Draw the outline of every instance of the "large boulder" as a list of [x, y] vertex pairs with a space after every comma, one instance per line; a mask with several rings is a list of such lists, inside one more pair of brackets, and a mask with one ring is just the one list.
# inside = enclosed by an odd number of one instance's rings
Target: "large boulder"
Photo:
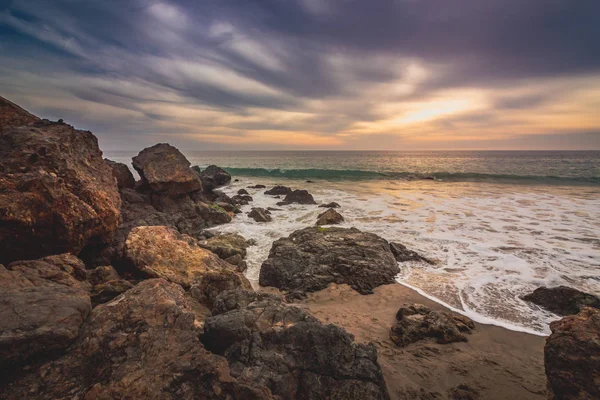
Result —
[[[278, 185], [264, 192], [264, 194], [268, 195], [277, 196], [284, 195], [284, 196], [292, 192], [292, 189], [288, 187], [280, 185]], [[259, 185], [255, 186], [258, 187]]]
[[250, 246], [243, 236], [236, 234], [221, 234], [202, 241], [198, 241], [198, 245], [203, 248], [209, 250], [219, 256], [221, 259], [225, 260], [239, 255], [242, 259], [246, 257], [246, 249]]
[[124, 189], [132, 189], [135, 185], [135, 179], [128, 166], [122, 163], [120, 163], [107, 159], [104, 160], [109, 166], [112, 170], [113, 175], [117, 181], [118, 188], [121, 190]]
[[200, 176], [204, 190], [209, 192], [219, 187], [223, 186], [227, 184], [231, 181], [231, 175], [227, 172], [221, 168], [215, 165], [209, 165], [207, 168], [201, 171]]
[[248, 214], [249, 217], [253, 219], [257, 222], [269, 222], [272, 220], [271, 213], [270, 211], [263, 208], [258, 207], [256, 208], [252, 208], [252, 209]]
[[44, 399], [113, 399], [117, 398], [138, 399], [272, 399], [268, 390], [237, 382], [230, 374], [226, 359], [206, 351], [198, 338], [200, 331], [191, 306], [182, 288], [161, 279], [151, 279], [143, 282], [112, 301], [94, 308], [84, 325], [78, 340], [64, 357], [35, 367], [31, 372], [15, 379], [4, 388], [3, 398], [10, 400], [27, 398]]
[[205, 331], [202, 340], [206, 348], [227, 358], [232, 375], [242, 383], [268, 387], [276, 398], [287, 399], [389, 399], [381, 370], [377, 360], [377, 352], [374, 344], [355, 344], [352, 336], [336, 325], [324, 325], [302, 309], [287, 305], [275, 296], [239, 290], [223, 292], [217, 299], [213, 312], [214, 316], [205, 320]]
[[600, 308], [600, 299], [596, 296], [565, 286], [560, 286], [551, 288], [543, 287], [537, 288], [530, 294], [523, 296], [522, 299], [533, 303], [558, 315], [564, 316], [578, 313], [582, 308], [587, 307]]
[[121, 221], [120, 208], [121, 202], [116, 183], [110, 168], [104, 161], [96, 138], [91, 132], [76, 130], [70, 125], [42, 120], [27, 126], [3, 128], [0, 132], [0, 218], [0, 262], [38, 258], [46, 255], [67, 252], [78, 254], [83, 247], [89, 244], [106, 242], [117, 228]]
[[17, 105], [2, 97], [0, 97], [0, 130], [1, 130], [10, 126], [22, 126], [31, 124], [39, 121], [39, 118], [31, 114]]
[[294, 190], [286, 195], [282, 202], [278, 202], [277, 205], [286, 205], [294, 203], [301, 204], [316, 204], [316, 203], [312, 195], [306, 190]]
[[182, 153], [176, 148], [166, 143], [160, 143], [143, 150], [134, 158], [132, 164], [141, 177], [143, 185], [154, 193], [166, 195], [170, 197], [176, 197], [196, 191], [202, 190], [202, 184], [200, 178], [194, 171], [190, 169], [190, 163]]
[[544, 352], [545, 368], [548, 380], [549, 398], [559, 400], [567, 400], [600, 399], [600, 310], [586, 307], [577, 314], [568, 316], [558, 321], [550, 323], [552, 334], [547, 338]]
[[432, 310], [425, 306], [420, 304], [414, 304], [410, 305], [405, 305], [399, 309], [396, 315], [396, 320], [390, 331], [390, 337], [393, 342], [399, 346], [403, 347], [414, 342], [428, 338], [434, 338], [438, 343], [443, 344], [468, 341], [464, 333], [469, 333], [475, 328], [475, 324], [468, 318], [458, 314], [449, 312]]
[[369, 294], [377, 286], [393, 283], [395, 275], [400, 271], [388, 242], [375, 234], [362, 232], [357, 229], [310, 227], [294, 232], [288, 237], [275, 241], [270, 251], [268, 259], [262, 264], [259, 281], [262, 286], [273, 286], [287, 291], [298, 292], [317, 291], [325, 288], [331, 283], [346, 283], [361, 294]]
[[331, 208], [326, 211], [318, 215], [316, 223], [317, 226], [337, 224], [343, 223], [344, 219], [342, 215], [332, 208]]

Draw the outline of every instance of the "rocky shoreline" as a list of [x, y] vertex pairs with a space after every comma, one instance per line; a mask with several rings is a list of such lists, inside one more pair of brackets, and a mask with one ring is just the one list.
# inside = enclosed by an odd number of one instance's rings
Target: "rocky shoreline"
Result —
[[[538, 398], [583, 399], [600, 397], [600, 301], [594, 296], [564, 288], [535, 291], [530, 301], [566, 316], [551, 326], [553, 333], [544, 345], [544, 340], [477, 324], [393, 283], [402, 261], [434, 262], [398, 243], [392, 243], [372, 233], [331, 226], [343, 221], [343, 206], [334, 202], [318, 205], [308, 190], [276, 186], [260, 195], [279, 197], [278, 208], [253, 208], [248, 216], [260, 223], [270, 223], [272, 213], [280, 212], [293, 203], [325, 208], [313, 224], [275, 242], [260, 271], [260, 290], [254, 291], [244, 274], [246, 253], [253, 240], [236, 234], [214, 235], [209, 228], [232, 221], [253, 199], [245, 189], [230, 197], [218, 190], [233, 178], [219, 166], [196, 167], [177, 149], [164, 142], [142, 150], [131, 162], [141, 179], [137, 183], [127, 165], [103, 159], [95, 135], [63, 123], [40, 119], [0, 97], [0, 350], [0, 397], [8, 399], [138, 399], [413, 399]], [[432, 378], [446, 382], [432, 385]]]

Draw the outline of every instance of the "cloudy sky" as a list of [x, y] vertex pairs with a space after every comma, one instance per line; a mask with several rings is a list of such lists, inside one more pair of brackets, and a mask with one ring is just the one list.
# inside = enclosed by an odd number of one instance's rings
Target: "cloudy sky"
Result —
[[600, 0], [164, 0], [0, 0], [0, 94], [44, 118], [63, 119], [79, 128], [93, 130], [105, 150], [135, 150], [162, 141], [189, 149], [600, 149]]

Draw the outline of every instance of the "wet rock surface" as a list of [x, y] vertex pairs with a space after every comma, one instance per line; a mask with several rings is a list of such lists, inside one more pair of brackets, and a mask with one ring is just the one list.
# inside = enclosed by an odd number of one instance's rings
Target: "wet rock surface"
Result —
[[207, 318], [202, 341], [208, 349], [225, 357], [228, 361], [232, 375], [241, 383], [267, 386], [276, 398], [287, 399], [318, 399], [329, 398], [352, 399], [389, 399], [381, 370], [377, 361], [377, 353], [374, 345], [354, 344], [352, 335], [334, 325], [323, 325], [304, 310], [285, 304], [277, 296], [239, 290], [223, 292], [217, 299], [213, 311], [214, 317]]
[[340, 208], [341, 206], [341, 205], [335, 202], [329, 202], [331, 203], [323, 204], [319, 205], [319, 207], [324, 208]]
[[284, 186], [278, 185], [264, 192], [265, 195], [270, 195], [274, 196], [281, 195], [286, 195], [292, 192], [291, 188]]
[[465, 342], [468, 340], [464, 333], [470, 333], [475, 327], [474, 323], [468, 318], [458, 314], [444, 311], [433, 310], [421, 304], [414, 304], [410, 305], [405, 305], [399, 309], [396, 315], [396, 321], [390, 331], [390, 338], [397, 345], [403, 347], [420, 340], [430, 338], [434, 338], [437, 343], [443, 344], [457, 342]]
[[271, 213], [270, 211], [263, 208], [252, 208], [251, 212], [248, 213], [248, 216], [253, 219], [257, 222], [269, 222], [272, 220]]
[[130, 189], [134, 188], [136, 182], [133, 175], [127, 165], [120, 163], [107, 159], [104, 160], [109, 166], [112, 170], [113, 175], [117, 181], [118, 188], [121, 190], [124, 189]]
[[576, 400], [585, 399], [600, 399], [600, 310], [593, 308], [585, 307], [578, 314], [565, 317], [550, 324], [552, 334], [547, 338], [544, 353], [545, 369], [548, 380], [549, 398], [554, 399]]
[[523, 300], [531, 302], [556, 314], [563, 316], [576, 314], [585, 307], [591, 307], [600, 309], [600, 298], [591, 294], [585, 293], [570, 287], [563, 286], [549, 288], [543, 287], [538, 288], [531, 293], [522, 297]]
[[427, 258], [422, 256], [416, 252], [408, 249], [407, 247], [399, 243], [390, 242], [390, 246], [391, 250], [395, 257], [398, 262], [416, 261], [425, 262], [429, 264], [433, 264], [433, 262]]
[[316, 203], [312, 195], [306, 190], [294, 190], [286, 195], [283, 201], [277, 203], [278, 206], [291, 204], [295, 203], [300, 204], [316, 204]]
[[318, 215], [318, 219], [317, 220], [316, 225], [320, 226], [325, 225], [340, 224], [344, 222], [343, 216], [333, 209], [328, 209], [328, 210]]
[[210, 165], [205, 169], [201, 171], [200, 176], [203, 186], [205, 191], [212, 191], [217, 188], [223, 186], [227, 184], [231, 181], [231, 175], [227, 172], [221, 168], [215, 165]]
[[400, 271], [387, 241], [374, 234], [362, 232], [357, 229], [309, 227], [295, 232], [288, 237], [275, 241], [267, 259], [262, 265], [258, 282], [263, 286], [273, 286], [291, 292], [309, 292], [323, 289], [331, 283], [346, 283], [362, 294], [370, 294], [375, 287], [394, 282], [394, 277]]

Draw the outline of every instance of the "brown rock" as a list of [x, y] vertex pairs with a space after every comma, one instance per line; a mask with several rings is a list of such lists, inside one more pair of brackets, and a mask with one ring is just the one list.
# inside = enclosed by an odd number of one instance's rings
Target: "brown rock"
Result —
[[210, 192], [219, 187], [223, 186], [227, 184], [231, 181], [231, 175], [221, 168], [215, 165], [210, 165], [205, 169], [201, 171], [200, 176], [204, 190]]
[[207, 240], [197, 242], [199, 246], [208, 250], [214, 253], [224, 260], [228, 259], [235, 256], [239, 256], [243, 260], [246, 256], [246, 250], [249, 246], [245, 238], [237, 234], [220, 234], [222, 235], [215, 236]]
[[292, 192], [291, 188], [284, 186], [278, 185], [264, 192], [264, 194], [269, 195], [277, 196], [278, 195], [286, 195]]
[[333, 209], [328, 209], [328, 210], [318, 215], [318, 219], [317, 220], [316, 225], [320, 226], [325, 225], [339, 224], [344, 222], [343, 216]]
[[293, 203], [302, 204], [316, 204], [315, 200], [310, 193], [306, 190], [295, 190], [290, 193], [288, 193], [282, 202], [277, 203], [278, 206], [284, 205], [288, 205]]
[[324, 208], [339, 208], [341, 207], [338, 203], [334, 202], [329, 202], [331, 203], [323, 204], [319, 205], [319, 207]]
[[19, 126], [28, 125], [39, 121], [39, 118], [31, 114], [17, 105], [2, 97], [0, 97], [0, 130], [1, 130], [10, 126]]
[[263, 208], [252, 208], [251, 212], [248, 213], [248, 216], [253, 219], [257, 222], [270, 222], [272, 219], [270, 211]]
[[135, 180], [129, 168], [125, 164], [116, 162], [105, 158], [105, 162], [111, 167], [113, 176], [117, 179], [117, 185], [120, 190], [125, 189], [132, 189], [135, 185]]
[[542, 287], [535, 289], [533, 293], [523, 296], [522, 299], [533, 303], [550, 311], [558, 315], [564, 316], [578, 313], [582, 308], [587, 307], [600, 308], [600, 298], [591, 294], [585, 293], [570, 287], [564, 286], [559, 286], [550, 288]]

